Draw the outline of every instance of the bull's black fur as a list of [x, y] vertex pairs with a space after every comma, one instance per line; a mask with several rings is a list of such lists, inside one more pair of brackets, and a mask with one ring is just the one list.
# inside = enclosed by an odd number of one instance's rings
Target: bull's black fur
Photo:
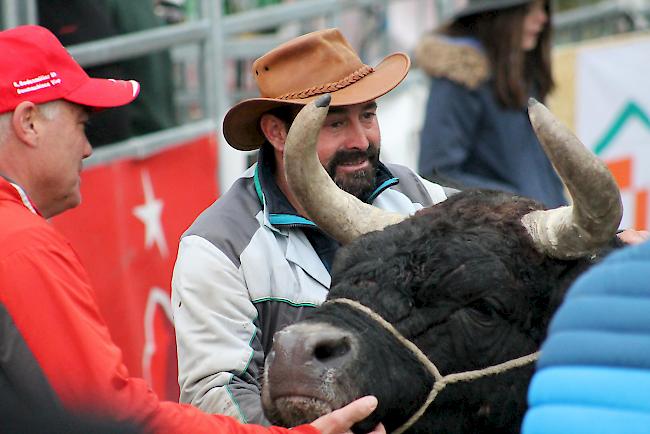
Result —
[[[339, 251], [332, 270], [332, 286], [328, 298], [348, 298], [359, 301], [379, 314], [419, 347], [437, 366], [442, 374], [479, 369], [534, 352], [540, 347], [550, 318], [571, 282], [598, 257], [592, 257], [566, 261], [550, 258], [537, 251], [521, 222], [521, 217], [542, 206], [534, 201], [504, 193], [482, 190], [471, 190], [460, 193], [437, 205], [423, 210], [404, 222], [364, 236]], [[339, 381], [351, 383], [349, 400], [367, 394], [376, 394], [381, 405], [373, 416], [356, 428], [361, 431], [369, 429], [379, 420], [383, 421], [389, 432], [402, 424], [423, 402], [432, 384], [431, 376], [425, 373], [408, 350], [366, 316], [342, 304], [324, 305], [311, 314], [306, 321], [329, 323], [354, 332], [361, 344], [358, 360], [347, 366]], [[525, 393], [533, 368], [528, 367], [465, 384], [449, 385], [439, 396], [422, 419], [409, 432], [456, 433], [517, 433], [525, 408]]]

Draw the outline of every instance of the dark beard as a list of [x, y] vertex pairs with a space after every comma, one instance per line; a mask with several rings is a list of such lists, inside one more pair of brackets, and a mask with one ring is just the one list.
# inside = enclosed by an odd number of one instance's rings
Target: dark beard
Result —
[[[326, 168], [327, 172], [339, 188], [360, 199], [365, 200], [371, 195], [375, 188], [375, 179], [379, 157], [379, 147], [371, 143], [366, 151], [354, 150], [350, 151], [346, 150], [340, 150], [336, 152]], [[364, 156], [370, 163], [368, 169], [355, 172], [351, 174], [337, 175], [336, 169], [340, 165], [349, 162], [357, 161]]]

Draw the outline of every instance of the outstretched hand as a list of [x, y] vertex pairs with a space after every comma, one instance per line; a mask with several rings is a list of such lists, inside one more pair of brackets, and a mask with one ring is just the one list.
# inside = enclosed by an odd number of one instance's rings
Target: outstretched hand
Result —
[[627, 244], [638, 244], [644, 242], [650, 238], [650, 232], [643, 230], [635, 230], [627, 229], [617, 234], [620, 240]]
[[[378, 402], [374, 396], [367, 396], [356, 400], [346, 406], [336, 410], [313, 421], [311, 425], [316, 428], [323, 434], [352, 434], [350, 429], [355, 423], [364, 419], [376, 409]], [[370, 434], [386, 434], [385, 429], [381, 423], [374, 428]]]

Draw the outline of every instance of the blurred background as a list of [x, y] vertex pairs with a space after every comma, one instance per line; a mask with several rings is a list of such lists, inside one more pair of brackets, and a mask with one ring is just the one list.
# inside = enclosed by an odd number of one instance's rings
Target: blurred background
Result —
[[[275, 46], [302, 33], [326, 27], [339, 27], [367, 64], [375, 65], [386, 55], [397, 50], [411, 53], [420, 37], [442, 23], [465, 2], [457, 0], [128, 0], [0, 0], [0, 26], [6, 28], [37, 22], [53, 31], [91, 75], [139, 80], [142, 85], [141, 95], [132, 106], [104, 112], [92, 120], [88, 133], [96, 150], [85, 164], [82, 180], [83, 206], [52, 220], [70, 239], [87, 267], [98, 293], [98, 300], [116, 342], [121, 346], [131, 374], [144, 376], [161, 396], [175, 400], [178, 396], [174, 337], [169, 304], [170, 279], [179, 237], [200, 211], [217, 198], [254, 159], [252, 155], [230, 149], [221, 136], [221, 121], [228, 108], [242, 99], [257, 95], [249, 70], [253, 60]], [[579, 138], [608, 164], [620, 185], [625, 206], [624, 227], [648, 230], [650, 168], [650, 0], [553, 0], [554, 70], [557, 88], [548, 102], [552, 110], [575, 131]], [[380, 100], [383, 160], [417, 167], [418, 142], [428, 90], [428, 78], [414, 67], [404, 83]]]

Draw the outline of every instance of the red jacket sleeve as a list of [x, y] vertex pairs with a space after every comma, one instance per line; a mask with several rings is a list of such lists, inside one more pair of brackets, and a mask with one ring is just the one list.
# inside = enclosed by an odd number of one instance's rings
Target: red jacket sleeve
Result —
[[[191, 406], [161, 401], [148, 387], [143, 379], [130, 377], [120, 350], [112, 341], [104, 321], [98, 309], [93, 291], [86, 273], [72, 248], [64, 238], [49, 227], [35, 230], [21, 238], [21, 247], [13, 251], [10, 255], [0, 258], [0, 301], [8, 311], [20, 334], [27, 344], [55, 392], [67, 408], [74, 411], [97, 414], [113, 419], [133, 421], [147, 432], [158, 433], [286, 433], [286, 429], [242, 424], [226, 416], [206, 414]], [[318, 434], [318, 430], [308, 425], [292, 429], [292, 433]]]

